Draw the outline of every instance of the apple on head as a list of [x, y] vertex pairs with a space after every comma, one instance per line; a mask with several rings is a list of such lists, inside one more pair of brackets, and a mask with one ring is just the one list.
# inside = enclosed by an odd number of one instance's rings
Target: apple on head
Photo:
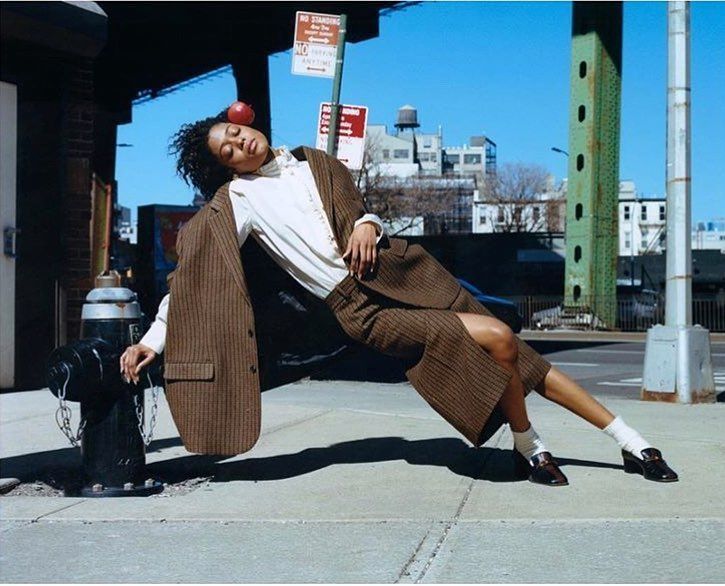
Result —
[[255, 117], [254, 111], [250, 105], [240, 101], [234, 101], [228, 109], [227, 114], [228, 120], [232, 123], [242, 125], [250, 125], [253, 121]]

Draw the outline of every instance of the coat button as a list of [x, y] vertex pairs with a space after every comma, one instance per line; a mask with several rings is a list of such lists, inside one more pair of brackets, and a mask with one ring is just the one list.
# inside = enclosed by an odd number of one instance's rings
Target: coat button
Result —
[[249, 337], [252, 338], [254, 337], [254, 333], [252, 329], [249, 329], [248, 332]]
[[249, 372], [256, 373], [257, 371], [257, 370], [256, 366], [252, 365], [249, 370], [251, 371]]

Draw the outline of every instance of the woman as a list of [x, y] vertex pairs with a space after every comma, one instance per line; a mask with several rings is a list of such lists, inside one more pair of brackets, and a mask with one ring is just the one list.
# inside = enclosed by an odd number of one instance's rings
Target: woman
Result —
[[[239, 246], [250, 233], [288, 274], [329, 306], [347, 334], [363, 344], [409, 361], [408, 377], [424, 398], [475, 445], [482, 443], [484, 423], [497, 424], [495, 414], [509, 422], [513, 435], [516, 473], [536, 483], [552, 486], [568, 485], [568, 481], [528, 419], [524, 398], [532, 387], [544, 397], [572, 411], [613, 438], [621, 448], [626, 472], [638, 472], [651, 481], [670, 482], [678, 479], [657, 450], [636, 431], [606, 409], [573, 380], [549, 364], [459, 286], [453, 277], [420, 247], [398, 239], [388, 239], [388, 247], [382, 246], [382, 225], [377, 217], [367, 212], [347, 170], [338, 161], [311, 149], [272, 149], [264, 135], [250, 126], [230, 123], [224, 114], [184, 126], [175, 136], [171, 150], [178, 156], [177, 171], [220, 211], [228, 205], [233, 212]], [[155, 323], [139, 344], [129, 347], [120, 358], [122, 373], [137, 382], [139, 371], [165, 349], [168, 295], [161, 303]], [[206, 278], [201, 272], [190, 278], [187, 264], [185, 280], [171, 288], [175, 299], [169, 321], [180, 331], [183, 318], [179, 312], [185, 288]], [[183, 255], [199, 257], [206, 222], [195, 222], [191, 235], [186, 236]], [[204, 330], [204, 320], [189, 332]], [[174, 370], [189, 372], [184, 364]], [[183, 396], [198, 397], [196, 390]], [[216, 343], [210, 338], [202, 346]], [[207, 213], [207, 205], [197, 216]]]

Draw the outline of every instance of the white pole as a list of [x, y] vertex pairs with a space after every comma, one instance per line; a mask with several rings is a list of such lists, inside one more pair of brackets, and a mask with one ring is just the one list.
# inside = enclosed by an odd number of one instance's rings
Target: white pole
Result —
[[691, 217], [691, 198], [690, 111], [690, 2], [672, 0], [668, 5], [668, 75], [666, 188], [667, 192], [666, 287], [666, 305], [665, 324], [672, 327], [692, 325]]
[[667, 3], [668, 19], [668, 63], [666, 184], [667, 196], [666, 284], [666, 302], [665, 325], [656, 325], [648, 330], [643, 378], [642, 399], [673, 401], [682, 403], [715, 402], [716, 398], [709, 332], [706, 328], [692, 324], [692, 276], [690, 200], [691, 193], [690, 136], [690, 78], [689, 67], [690, 53], [689, 2], [673, 1]]

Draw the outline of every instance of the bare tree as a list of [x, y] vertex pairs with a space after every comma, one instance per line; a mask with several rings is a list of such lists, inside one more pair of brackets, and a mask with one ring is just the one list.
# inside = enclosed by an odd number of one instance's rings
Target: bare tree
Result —
[[548, 173], [545, 168], [535, 164], [517, 163], [507, 163], [500, 166], [495, 174], [486, 178], [483, 191], [485, 201], [495, 207], [496, 213], [492, 220], [497, 232], [535, 232], [548, 229], [560, 223], [559, 219], [561, 199], [542, 199], [541, 195], [548, 191]]
[[459, 194], [459, 190], [454, 181], [446, 178], [414, 176], [403, 178], [383, 173], [380, 162], [382, 161], [380, 144], [376, 137], [370, 137], [366, 142], [362, 166], [357, 175], [357, 184], [371, 212], [377, 214], [390, 230], [393, 236], [420, 225], [426, 216], [445, 213], [452, 210]]

